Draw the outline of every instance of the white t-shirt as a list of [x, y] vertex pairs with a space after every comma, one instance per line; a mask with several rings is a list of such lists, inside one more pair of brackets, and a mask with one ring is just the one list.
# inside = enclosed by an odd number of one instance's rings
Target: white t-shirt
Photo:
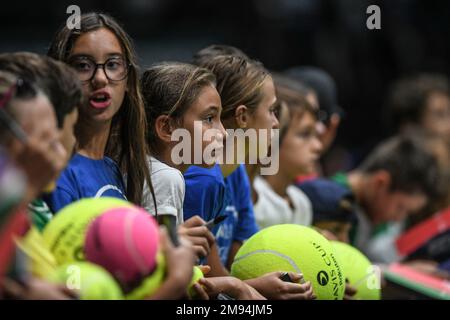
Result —
[[[165, 164], [153, 157], [147, 156], [148, 163], [151, 165], [151, 177], [156, 199], [156, 203], [158, 211], [158, 215], [172, 215], [177, 217], [177, 224], [183, 223], [183, 205], [185, 193], [185, 181], [182, 173], [178, 170]], [[147, 184], [144, 185], [143, 200], [143, 208], [155, 216], [155, 212], [153, 197]]]
[[279, 224], [297, 224], [306, 226], [310, 226], [312, 222], [312, 207], [310, 201], [304, 193], [298, 188], [294, 186], [289, 186], [286, 191], [289, 198], [290, 198], [293, 208], [290, 207], [288, 201], [279, 196], [271, 187], [266, 180], [260, 177], [256, 177], [254, 181], [254, 188], [258, 195], [258, 199], [254, 207], [254, 212], [257, 223], [261, 229]]

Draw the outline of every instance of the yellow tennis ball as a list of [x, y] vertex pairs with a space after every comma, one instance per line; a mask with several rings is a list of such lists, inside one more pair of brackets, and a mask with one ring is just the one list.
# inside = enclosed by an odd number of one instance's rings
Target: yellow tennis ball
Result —
[[268, 273], [276, 271], [290, 271], [303, 274], [305, 281], [310, 281], [314, 292], [318, 299], [339, 300], [343, 299], [345, 287], [345, 279], [330, 242], [312, 228], [290, 224], [271, 226], [260, 231], [247, 240], [237, 253], [231, 268], [231, 274], [242, 280], [256, 278]]
[[143, 300], [152, 296], [159, 288], [165, 280], [166, 270], [166, 265], [164, 257], [161, 253], [158, 253], [157, 258], [156, 257], [157, 262], [156, 269], [152, 273], [152, 274], [144, 278], [140, 284], [130, 292], [125, 295], [125, 299], [130, 300]]
[[79, 294], [80, 299], [85, 300], [119, 300], [123, 299], [123, 295], [119, 286], [112, 276], [105, 270], [99, 266], [88, 262], [75, 262], [63, 265], [57, 268], [55, 272], [49, 275], [48, 280], [66, 285], [66, 287], [73, 290]]
[[101, 198], [88, 198], [80, 200], [69, 205], [60, 210], [50, 222], [46, 226], [43, 231], [43, 238], [53, 254], [58, 264], [62, 264], [77, 261], [84, 261], [85, 259], [83, 250], [86, 232], [89, 224], [93, 219], [109, 209], [118, 207], [133, 206], [131, 203], [121, 199], [109, 197], [103, 197]]
[[188, 290], [188, 296], [191, 298], [195, 298], [197, 294], [197, 293], [193, 288], [194, 284], [198, 282], [200, 279], [204, 277], [202, 270], [197, 266], [194, 266], [193, 269], [193, 274], [192, 279], [189, 285]]
[[357, 249], [345, 243], [334, 241], [332, 243], [335, 249], [338, 260], [341, 265], [345, 275], [351, 285], [357, 289], [357, 293], [353, 298], [363, 300], [380, 300], [381, 296], [380, 281], [379, 273], [376, 272], [376, 268], [372, 265], [368, 258]]

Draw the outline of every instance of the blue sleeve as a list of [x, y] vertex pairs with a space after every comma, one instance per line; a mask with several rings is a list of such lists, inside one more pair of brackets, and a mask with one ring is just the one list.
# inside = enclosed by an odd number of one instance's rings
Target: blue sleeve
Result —
[[55, 190], [52, 193], [43, 195], [43, 200], [47, 203], [52, 212], [56, 214], [63, 208], [69, 204], [78, 200], [80, 197], [74, 189], [74, 184], [72, 176], [70, 169], [66, 168], [61, 174], [57, 182]]
[[238, 241], [244, 241], [249, 238], [259, 230], [254, 215], [253, 205], [251, 197], [251, 192], [250, 183], [246, 172], [241, 170], [242, 173], [238, 182], [238, 191], [239, 189], [238, 196], [239, 194], [238, 202], [236, 206], [238, 213], [238, 222], [237, 222], [233, 240]]
[[58, 187], [52, 192], [53, 193], [43, 196], [44, 200], [48, 205], [52, 212], [56, 214], [63, 208], [69, 204], [78, 200], [76, 196], [62, 188]]
[[185, 221], [193, 216], [198, 215], [204, 220], [207, 221], [219, 215], [225, 206], [224, 201], [225, 187], [212, 177], [208, 176], [197, 175], [195, 176], [185, 176], [186, 189], [183, 207], [183, 215]]

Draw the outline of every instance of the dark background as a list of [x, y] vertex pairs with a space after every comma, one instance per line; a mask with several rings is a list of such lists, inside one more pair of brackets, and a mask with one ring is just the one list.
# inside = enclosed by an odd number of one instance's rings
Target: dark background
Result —
[[[339, 103], [346, 111], [347, 115], [339, 131], [338, 142], [350, 150], [355, 164], [378, 141], [386, 135], [383, 120], [384, 102], [389, 84], [398, 77], [423, 71], [450, 74], [450, 1], [390, 0], [371, 1], [365, 0], [166, 0], [89, 1], [83, 0], [30, 2], [10, 0], [3, 0], [0, 9], [0, 52], [17, 51], [30, 51], [44, 53], [54, 33], [69, 16], [66, 12], [67, 5], [78, 4], [82, 12], [100, 11], [109, 13], [121, 21], [134, 40], [143, 67], [162, 60], [173, 60], [188, 61], [194, 52], [210, 44], [219, 43], [237, 46], [252, 57], [262, 61], [269, 69], [279, 70], [298, 65], [316, 65], [328, 71], [337, 82]], [[366, 9], [371, 3], [381, 7], [381, 30], [368, 30], [366, 26]]]

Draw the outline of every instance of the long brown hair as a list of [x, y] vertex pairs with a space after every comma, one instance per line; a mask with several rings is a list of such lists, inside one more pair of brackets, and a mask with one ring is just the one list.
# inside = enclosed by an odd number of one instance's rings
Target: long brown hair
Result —
[[188, 107], [193, 104], [204, 87], [210, 85], [215, 86], [216, 82], [216, 78], [211, 72], [206, 69], [185, 63], [169, 62], [165, 62], [154, 65], [146, 70], [142, 76], [141, 82], [148, 124], [149, 125], [147, 142], [151, 152], [155, 153], [158, 152], [158, 144], [159, 139], [155, 130], [155, 121], [161, 115], [167, 115], [176, 121], [179, 121], [187, 111]]
[[241, 105], [245, 105], [252, 113], [256, 110], [263, 98], [263, 94], [262, 87], [267, 77], [271, 77], [269, 73], [260, 62], [246, 58], [245, 56], [235, 55], [220, 55], [220, 54], [206, 61], [201, 61], [199, 65], [211, 71], [216, 76], [217, 82], [217, 91], [219, 92], [222, 102], [222, 113], [221, 118], [224, 123], [234, 119], [236, 108]]
[[52, 42], [48, 51], [48, 55], [58, 60], [67, 62], [76, 40], [82, 34], [102, 28], [106, 28], [115, 34], [121, 45], [124, 52], [126, 61], [129, 65], [129, 70], [127, 78], [127, 91], [121, 108], [113, 118], [110, 133], [106, 147], [105, 154], [117, 161], [121, 171], [127, 175], [126, 193], [128, 200], [136, 204], [141, 205], [144, 184], [146, 180], [154, 199], [155, 198], [148, 165], [146, 158], [147, 150], [145, 139], [147, 125], [139, 82], [139, 75], [136, 55], [131, 39], [115, 19], [108, 15], [100, 13], [86, 13], [81, 16], [81, 28], [71, 30], [65, 25], [58, 31]]

